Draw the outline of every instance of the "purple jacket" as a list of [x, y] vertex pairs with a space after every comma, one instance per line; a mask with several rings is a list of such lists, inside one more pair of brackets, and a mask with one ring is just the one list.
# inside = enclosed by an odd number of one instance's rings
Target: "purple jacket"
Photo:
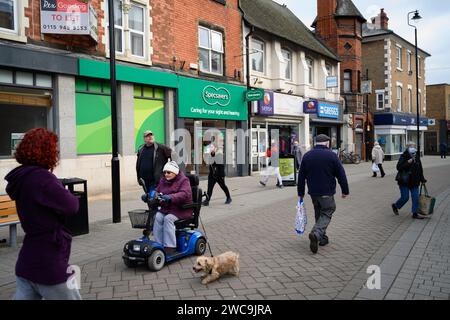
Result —
[[79, 205], [78, 199], [67, 190], [63, 186], [56, 176], [44, 168], [36, 166], [19, 166], [7, 174], [5, 178], [8, 182], [6, 190], [11, 199], [15, 200], [18, 214], [25, 236], [16, 265], [16, 275], [36, 283], [46, 285], [54, 285], [64, 283], [71, 274], [67, 274], [68, 263], [70, 254], [72, 237], [63, 226], [66, 216], [77, 213]]
[[186, 219], [191, 218], [193, 214], [192, 209], [182, 209], [182, 206], [189, 203], [192, 203], [192, 192], [189, 180], [184, 174], [184, 173], [180, 171], [176, 178], [168, 182], [163, 176], [160, 181], [156, 191], [166, 195], [170, 195], [171, 199], [170, 203], [163, 203], [161, 207], [160, 212], [167, 214], [171, 214], [175, 215], [178, 219]]

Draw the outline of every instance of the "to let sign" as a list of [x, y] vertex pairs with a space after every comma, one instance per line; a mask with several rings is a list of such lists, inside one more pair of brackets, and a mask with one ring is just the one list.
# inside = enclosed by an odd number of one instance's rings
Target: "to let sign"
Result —
[[62, 34], [91, 35], [91, 37], [97, 40], [97, 16], [91, 5], [86, 0], [85, 2], [74, 0], [41, 0], [41, 33]]

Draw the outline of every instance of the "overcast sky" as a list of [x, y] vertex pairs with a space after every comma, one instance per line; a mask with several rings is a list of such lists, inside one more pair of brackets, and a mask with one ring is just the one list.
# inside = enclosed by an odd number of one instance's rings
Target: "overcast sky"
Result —
[[[423, 18], [418, 25], [418, 46], [433, 56], [426, 61], [426, 84], [446, 83], [450, 84], [450, 0], [353, 0], [353, 2], [368, 21], [379, 13], [381, 8], [384, 8], [389, 18], [389, 28], [402, 37], [414, 44], [414, 29], [407, 24], [407, 13], [417, 9]], [[317, 13], [317, 0], [275, 0], [277, 3], [286, 4], [289, 9], [296, 14], [303, 23], [309, 27], [312, 23]]]

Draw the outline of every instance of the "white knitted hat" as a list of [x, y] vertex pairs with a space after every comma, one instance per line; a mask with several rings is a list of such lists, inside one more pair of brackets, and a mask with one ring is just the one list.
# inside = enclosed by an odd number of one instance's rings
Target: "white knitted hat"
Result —
[[179, 172], [179, 167], [175, 161], [171, 161], [166, 163], [163, 169], [163, 171], [169, 171], [175, 173], [177, 176]]

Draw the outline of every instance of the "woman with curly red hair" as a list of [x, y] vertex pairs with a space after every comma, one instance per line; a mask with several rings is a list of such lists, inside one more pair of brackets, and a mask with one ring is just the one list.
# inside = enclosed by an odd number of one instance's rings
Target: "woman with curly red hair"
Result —
[[67, 190], [52, 172], [57, 165], [59, 156], [57, 135], [44, 128], [36, 128], [27, 132], [16, 150], [15, 157], [20, 166], [8, 173], [5, 178], [8, 182], [6, 190], [11, 199], [15, 200], [18, 214], [25, 235], [16, 266], [16, 288], [15, 299], [20, 300], [43, 299], [81, 299], [79, 291], [67, 285], [68, 281], [73, 275], [68, 271], [72, 237], [64, 227], [65, 217], [77, 213], [79, 206], [78, 199]]

